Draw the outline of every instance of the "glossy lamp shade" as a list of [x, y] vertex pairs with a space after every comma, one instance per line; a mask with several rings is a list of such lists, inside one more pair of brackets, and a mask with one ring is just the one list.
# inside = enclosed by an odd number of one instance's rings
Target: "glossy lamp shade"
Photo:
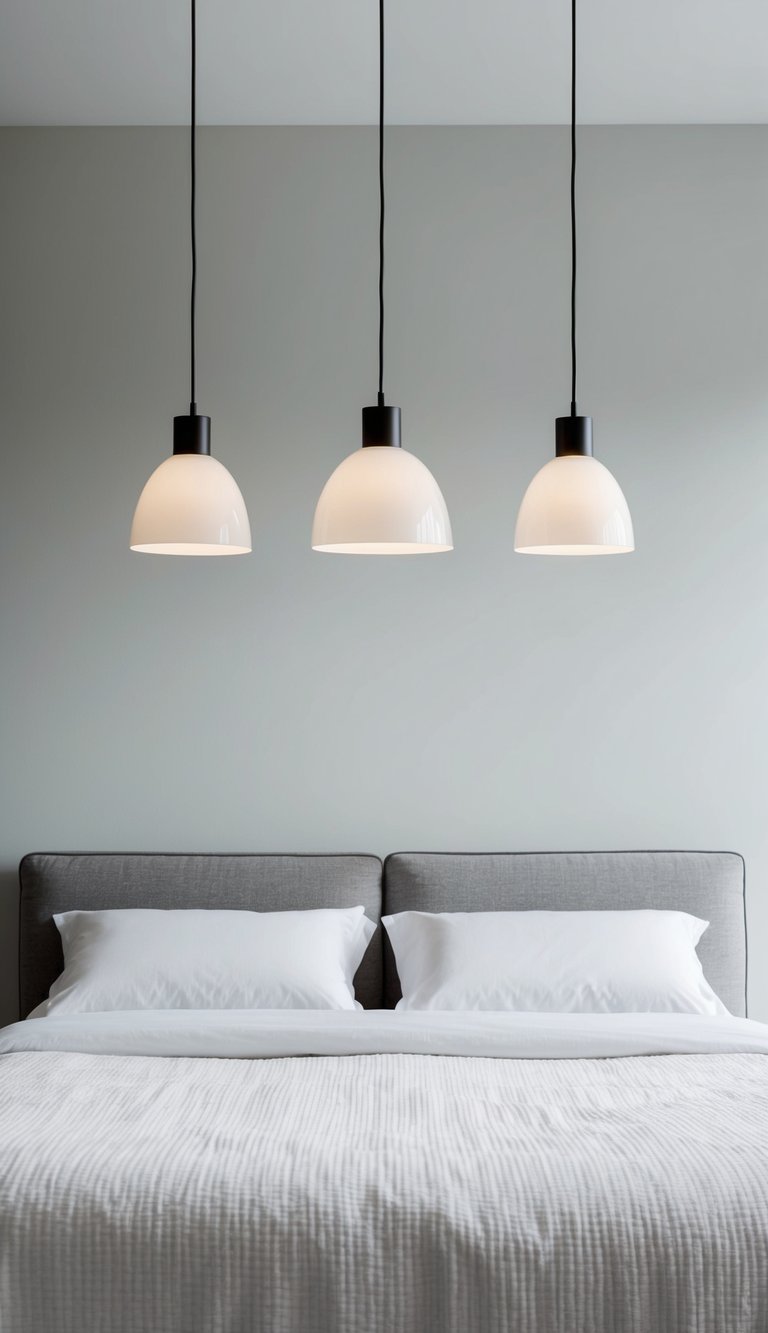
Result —
[[517, 553], [551, 555], [598, 555], [627, 553], [634, 550], [634, 537], [631, 517], [623, 492], [609, 470], [592, 456], [566, 455], [555, 458], [542, 467], [530, 483], [520, 506], [515, 533], [515, 549]]
[[218, 460], [208, 454], [180, 453], [167, 458], [151, 475], [140, 496], [134, 515], [130, 540], [131, 550], [145, 553], [189, 556], [244, 555], [252, 550], [248, 515], [243, 497], [232, 475]]
[[358, 449], [344, 460], [331, 475], [318, 500], [313, 523], [312, 546], [317, 551], [348, 554], [405, 555], [445, 552], [453, 549], [450, 520], [442, 493], [430, 471], [416, 456], [400, 447], [374, 445]]

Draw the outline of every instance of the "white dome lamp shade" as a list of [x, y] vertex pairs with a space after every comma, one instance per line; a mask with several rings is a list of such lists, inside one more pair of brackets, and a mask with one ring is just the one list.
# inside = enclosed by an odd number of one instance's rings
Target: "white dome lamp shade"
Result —
[[196, 185], [196, 0], [191, 0], [191, 182], [190, 221], [192, 260], [190, 362], [190, 414], [174, 418], [173, 453], [153, 472], [142, 491], [134, 514], [130, 538], [131, 550], [142, 553], [189, 556], [239, 555], [252, 551], [248, 515], [243, 497], [232, 475], [210, 452], [211, 418], [198, 414], [195, 399], [196, 363], [196, 289], [197, 267], [195, 219]]
[[351, 454], [335, 469], [322, 491], [315, 512], [312, 535], [312, 548], [317, 551], [342, 554], [407, 555], [447, 552], [453, 547], [450, 519], [440, 488], [428, 468], [415, 455], [400, 447], [401, 408], [381, 405], [363, 408], [363, 446]]
[[631, 516], [622, 490], [609, 470], [592, 455], [592, 418], [574, 415], [556, 419], [556, 456], [541, 468], [528, 487], [519, 510], [515, 534], [515, 549], [518, 553], [571, 556], [621, 554], [635, 550]]
[[379, 0], [379, 175], [380, 197], [379, 228], [379, 367], [377, 404], [362, 409], [362, 448], [349, 455], [335, 470], [323, 488], [315, 511], [311, 547], [319, 552], [364, 555], [410, 555], [446, 552], [454, 549], [450, 521], [444, 498], [430, 470], [414, 455], [401, 447], [401, 408], [386, 405], [383, 392], [384, 274], [384, 0]]
[[249, 554], [251, 548], [250, 526], [244, 499], [236, 482], [228, 470], [210, 454], [210, 417], [191, 414], [174, 418], [174, 452], [153, 472], [142, 491], [134, 514], [130, 539], [131, 550], [145, 553], [196, 556]]
[[516, 552], [523, 554], [577, 556], [624, 554], [634, 550], [633, 526], [628, 506], [620, 487], [609, 470], [593, 456], [592, 417], [578, 415], [576, 401], [576, 222], [575, 195], [576, 137], [576, 0], [571, 0], [571, 256], [571, 410], [569, 415], [556, 418], [555, 457], [536, 474], [524, 495], [518, 515], [514, 543]]

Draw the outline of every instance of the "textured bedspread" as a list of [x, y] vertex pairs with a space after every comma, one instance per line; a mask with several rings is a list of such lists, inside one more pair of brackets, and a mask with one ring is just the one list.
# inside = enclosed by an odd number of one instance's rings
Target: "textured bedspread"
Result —
[[31, 1051], [0, 1056], [0, 1328], [3, 1333], [459, 1333], [762, 1333], [768, 1328], [768, 1058], [759, 1054], [680, 1054], [607, 1059], [503, 1059], [395, 1054], [258, 1059], [205, 1059]]

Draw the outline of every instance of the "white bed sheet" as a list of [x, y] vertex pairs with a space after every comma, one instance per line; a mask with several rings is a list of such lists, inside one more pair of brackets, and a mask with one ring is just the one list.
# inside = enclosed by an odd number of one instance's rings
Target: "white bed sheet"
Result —
[[96, 1054], [257, 1058], [318, 1055], [409, 1054], [499, 1058], [560, 1059], [696, 1053], [768, 1053], [768, 1026], [749, 1020], [723, 1016], [651, 1013], [603, 1014], [564, 1014], [497, 1012], [323, 1011], [281, 1010], [200, 1010], [122, 1011], [56, 1016], [27, 1020], [0, 1030], [0, 1054], [25, 1051], [66, 1051]]

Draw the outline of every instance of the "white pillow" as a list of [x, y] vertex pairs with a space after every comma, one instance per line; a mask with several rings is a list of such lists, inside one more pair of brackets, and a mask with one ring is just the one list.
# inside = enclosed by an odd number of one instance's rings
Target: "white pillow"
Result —
[[48, 1000], [37, 1007], [29, 1017], [80, 1012], [120, 1010], [300, 1008], [313, 1009], [360, 1009], [354, 997], [353, 978], [376, 926], [365, 917], [362, 905], [349, 908], [259, 913], [250, 911], [137, 909], [69, 912], [53, 916], [62, 940], [65, 969], [52, 986]]
[[396, 1008], [411, 1010], [506, 1010], [546, 1012], [683, 1012], [713, 1015], [728, 1013], [705, 979], [695, 946], [709, 923], [679, 911], [629, 910], [625, 911], [550, 911], [439, 913], [406, 912], [382, 918], [395, 954], [403, 995]]

